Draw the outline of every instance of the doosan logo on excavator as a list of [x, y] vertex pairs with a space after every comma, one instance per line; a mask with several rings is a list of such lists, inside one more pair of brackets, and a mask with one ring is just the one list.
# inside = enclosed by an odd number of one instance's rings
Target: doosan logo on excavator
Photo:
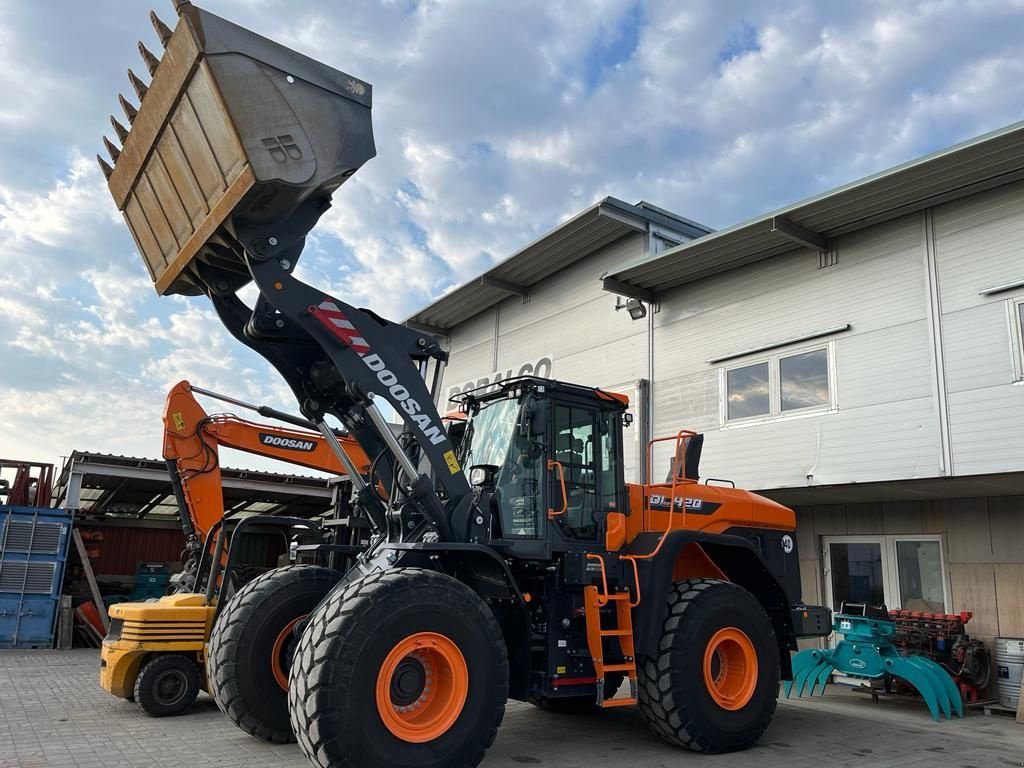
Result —
[[264, 445], [290, 450], [294, 450], [306, 452], [311, 452], [315, 450], [317, 444], [313, 441], [293, 438], [289, 438], [266, 433], [259, 433], [259, 440]]
[[371, 371], [375, 372], [379, 381], [388, 389], [388, 393], [396, 400], [403, 411], [410, 416], [427, 439], [434, 445], [441, 443], [447, 438], [444, 431], [438, 426], [431, 423], [431, 418], [422, 413], [422, 408], [418, 401], [412, 397], [407, 388], [400, 384], [396, 375], [386, 367], [386, 363], [375, 353], [360, 357]]

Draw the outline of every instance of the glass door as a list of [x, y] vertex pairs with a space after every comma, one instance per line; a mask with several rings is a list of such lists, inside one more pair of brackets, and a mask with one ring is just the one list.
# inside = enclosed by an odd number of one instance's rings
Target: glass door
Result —
[[949, 596], [940, 535], [879, 535], [875, 536], [845, 536], [823, 537], [823, 555], [826, 601], [834, 611], [840, 611], [843, 602], [856, 602], [932, 613], [949, 612]]

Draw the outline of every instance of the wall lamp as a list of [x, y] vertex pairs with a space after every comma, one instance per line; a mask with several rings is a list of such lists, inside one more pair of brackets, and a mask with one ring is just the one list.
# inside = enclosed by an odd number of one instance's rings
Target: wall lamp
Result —
[[632, 320], [640, 320], [647, 316], [647, 309], [639, 299], [633, 298], [628, 298], [623, 304], [618, 296], [615, 308], [616, 312], [625, 308]]

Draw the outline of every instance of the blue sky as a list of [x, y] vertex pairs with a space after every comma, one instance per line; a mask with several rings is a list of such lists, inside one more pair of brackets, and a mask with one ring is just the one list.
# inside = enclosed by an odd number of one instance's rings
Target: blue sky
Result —
[[[1024, 102], [1024, 2], [951, 1], [827, 3], [809, 1], [651, 2], [523, 0], [516, 3], [424, 1], [206, 0], [205, 7], [374, 84], [377, 156], [343, 187], [307, 247], [302, 266], [305, 277], [353, 303], [399, 319], [604, 196], [648, 201], [716, 228], [730, 224], [1020, 119]], [[228, 337], [202, 299], [157, 298], [93, 160], [121, 92], [131, 93], [124, 70], [143, 72], [135, 46], [138, 39], [160, 51], [142, 3], [107, 0], [1, 0], [0, 13], [0, 265], [0, 455], [55, 461], [75, 448], [156, 457], [160, 450], [160, 412], [167, 387], [181, 379], [294, 411], [289, 393], [265, 363]], [[171, 3], [160, 0], [156, 9], [168, 22], [175, 18]]]

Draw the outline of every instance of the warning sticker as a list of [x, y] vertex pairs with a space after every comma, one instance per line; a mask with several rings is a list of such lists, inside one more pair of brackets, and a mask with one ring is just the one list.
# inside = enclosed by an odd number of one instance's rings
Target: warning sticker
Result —
[[179, 431], [184, 431], [185, 427], [185, 423], [181, 412], [176, 412], [172, 414], [172, 418], [176, 429]]
[[460, 466], [452, 449], [442, 454], [447, 464], [451, 474], [454, 474], [460, 471]]

